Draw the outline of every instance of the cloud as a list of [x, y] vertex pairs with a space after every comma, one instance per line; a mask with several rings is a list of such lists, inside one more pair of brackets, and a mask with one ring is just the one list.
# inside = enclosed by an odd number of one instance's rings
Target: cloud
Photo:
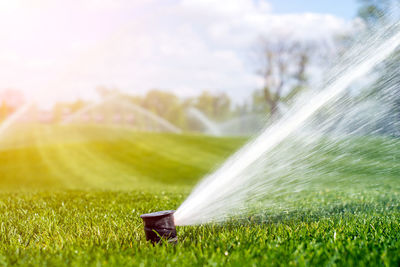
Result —
[[169, 89], [183, 96], [197, 94], [204, 89], [228, 92], [238, 102], [250, 95], [251, 91], [261, 86], [260, 79], [255, 73], [255, 68], [249, 60], [249, 53], [260, 35], [270, 38], [287, 38], [331, 41], [333, 36], [348, 31], [352, 26], [351, 22], [326, 14], [294, 14], [278, 15], [271, 13], [271, 7], [267, 1], [241, 0], [173, 0], [159, 1], [147, 0], [135, 1], [121, 0], [117, 1], [105, 0], [37, 1], [34, 7], [29, 1], [20, 0], [11, 5], [2, 4], [4, 16], [0, 16], [0, 23], [10, 27], [0, 29], [0, 36], [3, 41], [0, 45], [0, 68], [6, 71], [0, 72], [0, 88], [17, 87], [23, 90], [30, 96], [38, 96], [49, 101], [59, 98], [92, 97], [96, 86], [101, 85], [117, 87], [132, 93], [142, 93], [151, 88]]

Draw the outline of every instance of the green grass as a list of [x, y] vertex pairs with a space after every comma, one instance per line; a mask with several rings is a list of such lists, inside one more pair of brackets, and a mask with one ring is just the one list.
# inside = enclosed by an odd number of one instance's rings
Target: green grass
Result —
[[[400, 146], [394, 142], [390, 149], [382, 149], [383, 143], [391, 140], [377, 138], [355, 140], [352, 146], [346, 146], [346, 156], [340, 161], [330, 161], [344, 150], [321, 152], [316, 169], [330, 170], [340, 179], [349, 176], [359, 176], [359, 184], [347, 192], [330, 189], [308, 192], [299, 199], [294, 210], [266, 210], [264, 214], [239, 220], [232, 220], [223, 224], [183, 227], [178, 227], [178, 244], [163, 244], [154, 246], [145, 241], [140, 214], [167, 209], [176, 209], [201, 177], [215, 168], [230, 154], [242, 145], [246, 140], [234, 138], [218, 138], [190, 135], [154, 134], [135, 133], [125, 129], [86, 127], [36, 127], [4, 137], [0, 158], [0, 265], [45, 266], [99, 266], [103, 265], [126, 266], [132, 265], [175, 266], [220, 266], [225, 265], [236, 266], [295, 265], [356, 266], [377, 265], [398, 266], [400, 262], [400, 197], [399, 166]], [[370, 161], [377, 162], [375, 167]]]
[[9, 190], [25, 188], [34, 189], [123, 190], [150, 188], [157, 186], [168, 187], [175, 186], [190, 188], [195, 184], [198, 179], [217, 166], [228, 156], [244, 143], [245, 139], [231, 138], [216, 138], [192, 135], [159, 134], [149, 133], [139, 133], [120, 128], [78, 127], [61, 126], [61, 127], [42, 126], [25, 129], [19, 129], [0, 140], [0, 153], [0, 187]]

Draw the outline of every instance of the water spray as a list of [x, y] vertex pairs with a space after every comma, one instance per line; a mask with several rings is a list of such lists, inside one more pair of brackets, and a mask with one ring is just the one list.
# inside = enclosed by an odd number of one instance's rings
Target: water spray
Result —
[[[264, 129], [258, 136], [233, 155], [218, 169], [204, 178], [177, 210], [174, 216], [176, 225], [192, 225], [213, 222], [222, 222], [233, 215], [237, 216], [245, 214], [251, 200], [255, 204], [267, 194], [271, 195], [280, 193], [291, 186], [294, 192], [302, 190], [307, 181], [297, 180], [298, 174], [293, 176], [285, 175], [285, 171], [294, 169], [299, 162], [297, 157], [289, 161], [298, 148], [291, 147], [283, 142], [300, 135], [299, 130], [310, 122], [313, 117], [323, 108], [339, 99], [353, 83], [371, 72], [378, 65], [391, 55], [400, 45], [400, 22], [383, 28], [379, 28], [374, 34], [370, 34], [364, 39], [346, 52], [335, 67], [329, 72], [325, 81], [316, 87], [322, 89], [305, 92], [293, 103], [291, 108], [278, 120]], [[313, 178], [306, 173], [303, 179]], [[306, 140], [305, 149], [310, 141]], [[314, 146], [317, 139], [314, 135]], [[286, 145], [285, 149], [281, 148]]]
[[166, 211], [162, 211], [146, 214], [140, 216], [144, 222], [144, 228], [147, 240], [154, 243], [158, 243], [163, 239], [169, 242], [174, 242], [177, 240], [177, 236], [173, 213], [176, 211], [172, 210], [168, 210]]

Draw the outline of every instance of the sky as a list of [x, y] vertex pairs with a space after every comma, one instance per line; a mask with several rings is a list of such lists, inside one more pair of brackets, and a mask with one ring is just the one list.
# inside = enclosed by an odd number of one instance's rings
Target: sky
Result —
[[256, 73], [257, 68], [253, 53], [260, 36], [267, 38], [285, 38], [319, 40], [329, 43], [334, 36], [350, 30], [357, 12], [356, 2], [349, 0], [318, 1], [314, 0], [155, 0], [71, 0], [67, 1], [49, 0], [0, 0], [0, 85], [0, 89], [14, 88], [23, 91], [28, 98], [46, 104], [79, 98], [95, 99], [95, 88], [99, 86], [114, 88], [134, 94], [143, 94], [148, 90], [156, 88], [173, 92], [184, 97], [196, 95], [205, 89], [214, 92], [227, 92], [236, 102], [248, 99], [252, 91], [262, 87], [262, 80]]
[[309, 13], [330, 14], [342, 18], [350, 20], [356, 16], [359, 5], [359, 0], [268, 0], [272, 8], [272, 12], [276, 14], [295, 13]]

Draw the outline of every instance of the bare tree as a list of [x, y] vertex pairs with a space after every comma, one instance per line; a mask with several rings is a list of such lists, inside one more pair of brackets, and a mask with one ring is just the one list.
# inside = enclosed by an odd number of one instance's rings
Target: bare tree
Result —
[[261, 67], [258, 72], [263, 78], [264, 84], [263, 91], [263, 95], [270, 111], [271, 117], [274, 118], [279, 114], [279, 103], [293, 97], [305, 87], [307, 80], [306, 73], [314, 47], [309, 44], [296, 41], [279, 39], [280, 40], [270, 40], [263, 38], [260, 42], [260, 47], [259, 51], [261, 62]]

